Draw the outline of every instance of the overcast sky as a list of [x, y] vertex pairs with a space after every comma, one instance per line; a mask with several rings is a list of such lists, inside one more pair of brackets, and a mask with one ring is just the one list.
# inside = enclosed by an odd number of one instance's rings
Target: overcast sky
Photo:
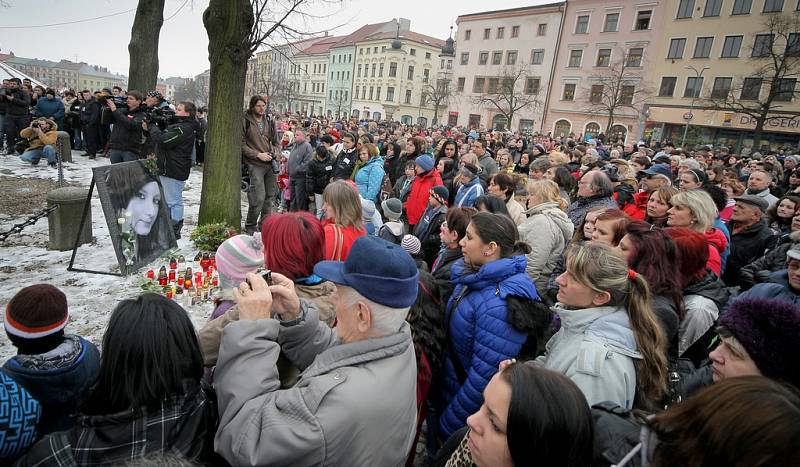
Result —
[[[137, 1], [126, 0], [4, 0], [11, 8], [0, 7], [0, 51], [6, 53], [12, 51], [18, 56], [58, 61], [62, 59], [75, 60], [108, 67], [113, 72], [127, 74], [129, 61], [127, 49]], [[501, 4], [477, 0], [442, 1], [418, 0], [391, 1], [345, 0], [338, 4], [327, 3], [309, 11], [326, 17], [311, 19], [312, 24], [304, 24], [304, 31], [316, 30], [320, 31], [339, 26], [332, 34], [348, 34], [364, 24], [388, 21], [395, 17], [410, 18], [413, 31], [445, 39], [458, 15], [500, 8], [504, 9], [549, 2], [551, 0], [506, 0]], [[161, 77], [197, 75], [208, 68], [208, 39], [202, 23], [202, 13], [208, 5], [208, 0], [166, 0], [164, 18], [175, 16], [165, 22], [161, 32], [159, 53]], [[49, 24], [79, 21], [126, 11], [132, 11], [101, 19], [51, 27], [29, 27]]]

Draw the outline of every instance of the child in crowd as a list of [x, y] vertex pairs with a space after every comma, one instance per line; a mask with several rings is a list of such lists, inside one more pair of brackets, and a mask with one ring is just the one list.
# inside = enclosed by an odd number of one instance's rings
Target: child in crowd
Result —
[[48, 284], [35, 284], [22, 289], [9, 301], [6, 308], [4, 325], [7, 336], [17, 349], [17, 355], [8, 360], [3, 366], [3, 370], [38, 401], [42, 410], [37, 432], [39, 436], [70, 428], [73, 424], [70, 416], [77, 412], [78, 407], [84, 402], [97, 378], [100, 365], [100, 355], [95, 345], [76, 335], [65, 334], [64, 330], [69, 320], [67, 297], [60, 289]]
[[390, 198], [383, 201], [381, 205], [387, 221], [378, 231], [378, 236], [394, 244], [401, 244], [402, 239], [406, 232], [405, 223], [401, 221], [403, 210], [402, 202], [396, 198]]

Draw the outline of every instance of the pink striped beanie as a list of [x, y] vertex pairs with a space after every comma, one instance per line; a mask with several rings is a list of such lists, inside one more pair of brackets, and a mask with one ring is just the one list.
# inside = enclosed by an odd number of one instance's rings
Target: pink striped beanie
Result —
[[236, 287], [245, 280], [247, 273], [255, 272], [264, 267], [264, 257], [263, 246], [260, 231], [253, 235], [238, 235], [225, 240], [218, 248], [215, 258], [221, 286], [225, 288]]

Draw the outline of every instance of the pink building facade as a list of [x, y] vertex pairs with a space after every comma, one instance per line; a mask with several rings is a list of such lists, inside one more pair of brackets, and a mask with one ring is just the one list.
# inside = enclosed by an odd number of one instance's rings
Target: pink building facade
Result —
[[[654, 60], [664, 23], [663, 15], [664, 0], [647, 2], [594, 0], [567, 1], [562, 32], [557, 51], [554, 75], [551, 81], [543, 131], [556, 136], [573, 136], [585, 139], [593, 138], [602, 133], [606, 135], [606, 141], [613, 140], [634, 141], [640, 137], [645, 118], [645, 100], [653, 95], [652, 66], [647, 66]], [[614, 118], [610, 121], [609, 108], [613, 108]]]

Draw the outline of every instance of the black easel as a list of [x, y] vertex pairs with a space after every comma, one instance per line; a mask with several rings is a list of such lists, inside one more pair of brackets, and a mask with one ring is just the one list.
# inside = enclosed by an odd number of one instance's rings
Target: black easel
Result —
[[67, 268], [68, 271], [117, 276], [123, 277], [123, 273], [92, 270], [73, 267], [79, 246], [81, 236], [88, 213], [89, 211], [90, 213], [92, 196], [95, 185], [95, 180], [93, 175], [90, 183], [89, 190], [83, 210], [79, 227], [76, 237], [71, 257], [70, 262]]

